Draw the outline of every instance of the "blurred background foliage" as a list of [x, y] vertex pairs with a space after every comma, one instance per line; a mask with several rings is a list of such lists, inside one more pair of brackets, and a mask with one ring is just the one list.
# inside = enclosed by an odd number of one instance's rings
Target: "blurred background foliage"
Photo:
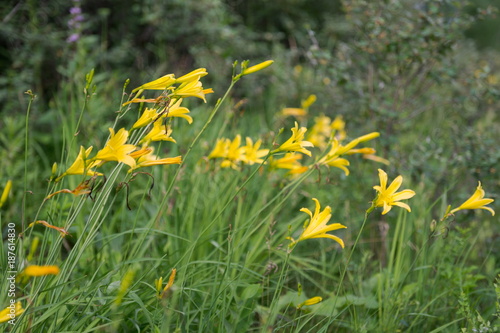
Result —
[[40, 154], [40, 167], [50, 171], [52, 161], [60, 160], [64, 140], [59, 133], [72, 137], [63, 127], [64, 122], [77, 119], [85, 97], [82, 91], [86, 73], [95, 68], [95, 82], [98, 87], [84, 115], [85, 126], [81, 135], [92, 137], [92, 133], [102, 132], [102, 123], [113, 119], [124, 80], [131, 78], [131, 88], [168, 72], [180, 75], [198, 67], [206, 67], [210, 74], [205, 85], [224, 92], [234, 60], [249, 59], [254, 63], [268, 59], [277, 61], [267, 74], [251, 76], [233, 93], [233, 103], [247, 113], [262, 116], [258, 123], [276, 131], [274, 114], [285, 106], [299, 106], [301, 100], [312, 94], [319, 96], [311, 114], [343, 115], [352, 137], [375, 130], [382, 133], [377, 150], [380, 155], [392, 161], [392, 169], [411, 173], [415, 180], [453, 187], [449, 180], [468, 181], [472, 188], [479, 177], [492, 193], [499, 193], [498, 167], [500, 154], [497, 144], [500, 127], [498, 119], [500, 72], [498, 3], [480, 0], [469, 3], [450, 0], [431, 1], [303, 0], [248, 1], [236, 0], [103, 1], [99, 0], [47, 1], [5, 1], [0, 10], [0, 91], [2, 146], [2, 179], [14, 178], [23, 168], [10, 157], [23, 151], [22, 127], [17, 121], [25, 112], [28, 100], [24, 92], [30, 88], [37, 96], [31, 117], [31, 137]]

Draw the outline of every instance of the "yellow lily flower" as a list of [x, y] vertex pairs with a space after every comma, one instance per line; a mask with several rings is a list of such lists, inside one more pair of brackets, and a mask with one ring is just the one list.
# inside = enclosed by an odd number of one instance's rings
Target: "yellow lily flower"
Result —
[[162, 125], [162, 121], [158, 121], [154, 122], [153, 127], [149, 133], [145, 136], [144, 136], [140, 142], [141, 143], [145, 143], [147, 144], [152, 141], [170, 141], [176, 143], [176, 140], [171, 137], [172, 131], [170, 127], [163, 124]]
[[182, 83], [194, 81], [198, 81], [201, 77], [206, 76], [208, 73], [205, 68], [199, 68], [195, 70], [176, 79], [175, 82], [176, 83]]
[[407, 189], [400, 192], [396, 192], [402, 184], [403, 178], [401, 175], [395, 178], [393, 182], [387, 187], [388, 176], [382, 169], [378, 169], [379, 173], [380, 185], [379, 187], [378, 185], [373, 187], [378, 193], [377, 197], [373, 203], [373, 208], [378, 207], [383, 207], [382, 215], [384, 215], [390, 211], [393, 206], [397, 206], [401, 207], [405, 209], [409, 212], [411, 212], [410, 206], [406, 204], [398, 201], [412, 198], [416, 193], [412, 190]]
[[271, 169], [293, 169], [297, 167], [302, 167], [302, 166], [299, 161], [302, 157], [304, 155], [293, 153], [286, 153], [283, 158], [275, 159], [272, 156], [270, 159], [270, 165]]
[[455, 213], [456, 211], [468, 209], [483, 209], [488, 210], [494, 217], [495, 213], [492, 208], [486, 206], [494, 201], [494, 199], [484, 198], [486, 192], [482, 189], [481, 182], [478, 182], [478, 186], [475, 191], [473, 195], [457, 208], [451, 210], [450, 213], [451, 214]]
[[143, 167], [145, 167], [157, 165], [180, 164], [182, 161], [181, 156], [174, 157], [170, 158], [164, 158], [160, 159], [155, 155], [153, 153], [153, 148], [146, 148], [150, 151], [149, 152], [140, 156], [137, 160], [135, 166], [131, 168], [128, 172], [131, 172], [136, 169]]
[[285, 117], [292, 116], [296, 117], [297, 118], [302, 118], [308, 115], [307, 110], [300, 108], [283, 108], [281, 111], [280, 115]]
[[226, 158], [228, 153], [229, 147], [230, 143], [231, 145], [231, 139], [222, 138], [221, 139], [217, 139], [216, 145], [208, 157], [209, 159], [220, 158]]
[[167, 284], [164, 288], [160, 295], [160, 298], [163, 298], [167, 296], [169, 291], [171, 288], [173, 286], [176, 274], [176, 268], [173, 268], [170, 275], [169, 280]]
[[223, 168], [230, 167], [234, 169], [238, 169], [238, 167], [237, 163], [245, 159], [245, 154], [244, 156], [245, 148], [246, 147], [240, 147], [241, 141], [241, 136], [237, 135], [233, 141], [229, 144], [227, 152], [225, 159], [221, 164], [222, 169]]
[[20, 301], [19, 301], [15, 303], [15, 306], [12, 302], [11, 305], [0, 311], [0, 323], [8, 322], [9, 321], [13, 319], [14, 319], [20, 315], [26, 310], [22, 308], [22, 305]]
[[275, 61], [271, 60], [266, 60], [268, 61], [265, 61], [256, 65], [244, 69], [241, 74], [242, 76], [254, 73], [270, 66]]
[[71, 166], [60, 176], [55, 180], [58, 181], [63, 177], [67, 175], [82, 175], [86, 172], [87, 176], [101, 175], [103, 174], [90, 169], [100, 163], [101, 161], [93, 159], [92, 160], [88, 158], [93, 148], [92, 146], [86, 149], [81, 145], [80, 151], [77, 157]]
[[205, 95], [213, 92], [212, 88], [208, 89], [203, 89], [201, 81], [195, 80], [193, 81], [189, 81], [182, 84], [178, 87], [172, 92], [172, 96], [179, 97], [188, 97], [190, 96], [199, 98], [206, 102]]
[[55, 275], [59, 274], [59, 270], [60, 271], [58, 266], [50, 265], [46, 266], [32, 265], [28, 265], [20, 274], [20, 276], [33, 277], [43, 276], [50, 275]]
[[365, 154], [375, 152], [375, 150], [371, 148], [354, 149], [359, 143], [373, 139], [381, 135], [377, 132], [373, 132], [355, 139], [350, 142], [344, 146], [340, 144], [339, 140], [335, 137], [332, 142], [332, 146], [329, 152], [322, 158], [316, 163], [319, 165], [324, 165], [336, 167], [342, 169], [346, 175], [349, 175], [349, 171], [347, 167], [350, 163], [345, 159], [339, 157], [345, 155], [349, 155], [359, 153]]
[[316, 296], [317, 297], [313, 297], [301, 303], [295, 308], [300, 309], [304, 306], [307, 306], [316, 304], [321, 302], [322, 301], [322, 297]]
[[265, 156], [269, 153], [269, 149], [259, 149], [261, 145], [262, 141], [260, 139], [256, 141], [254, 146], [252, 138], [246, 137], [246, 145], [244, 148], [245, 159], [244, 162], [248, 164], [252, 165], [256, 163], [262, 163], [264, 160], [261, 158]]
[[153, 108], [146, 108], [139, 119], [133, 124], [132, 129], [134, 129], [144, 127], [150, 124], [157, 119], [158, 115], [157, 110]]
[[306, 100], [301, 101], [301, 107], [306, 110], [313, 104], [314, 104], [317, 98], [316, 95], [312, 94], [305, 99]]
[[340, 244], [342, 248], [344, 248], [344, 244], [343, 240], [336, 236], [327, 233], [327, 232], [347, 227], [339, 223], [335, 223], [330, 225], [327, 225], [331, 217], [331, 206], [326, 206], [324, 210], [320, 213], [320, 205], [319, 201], [315, 198], [311, 199], [316, 202], [316, 206], [314, 214], [306, 207], [299, 210], [306, 213], [310, 216], [309, 224], [304, 228], [304, 230], [298, 239], [296, 240], [290, 237], [286, 238], [292, 241], [291, 246], [303, 240], [315, 238], [329, 238], [334, 240]]
[[180, 103], [181, 105], [183, 99], [182, 98], [178, 100], [172, 105], [164, 112], [162, 112], [162, 117], [179, 117], [187, 120], [189, 124], [192, 124], [193, 120], [191, 116], [190, 116], [186, 114], [190, 112], [189, 109], [180, 106]]
[[135, 145], [129, 144], [125, 144], [128, 138], [128, 131], [123, 128], [121, 129], [115, 134], [114, 129], [109, 128], [110, 134], [110, 138], [107, 142], [104, 148], [100, 150], [97, 154], [92, 160], [110, 161], [114, 161], [121, 162], [130, 166], [131, 167], [135, 165], [135, 160], [131, 156], [127, 155], [136, 149]]
[[308, 132], [307, 140], [311, 142], [315, 147], [319, 147], [322, 150], [326, 148], [330, 137], [332, 133], [331, 120], [329, 117], [322, 115], [314, 118], [315, 122], [311, 128], [309, 134]]
[[173, 74], [168, 74], [150, 82], [144, 84], [139, 87], [138, 87], [131, 91], [134, 92], [140, 90], [164, 90], [172, 85], [176, 82], [175, 78]]
[[300, 152], [309, 156], [311, 156], [311, 152], [305, 148], [308, 147], [315, 147], [312, 143], [308, 141], [303, 141], [304, 136], [307, 128], [303, 127], [299, 129], [297, 121], [295, 123], [295, 127], [291, 129], [293, 135], [279, 147], [271, 152], [273, 154], [279, 152], [285, 151], [292, 152]]
[[7, 200], [11, 190], [12, 186], [12, 181], [10, 180], [9, 179], [6, 183], [5, 187], [0, 198], [0, 208], [4, 205]]

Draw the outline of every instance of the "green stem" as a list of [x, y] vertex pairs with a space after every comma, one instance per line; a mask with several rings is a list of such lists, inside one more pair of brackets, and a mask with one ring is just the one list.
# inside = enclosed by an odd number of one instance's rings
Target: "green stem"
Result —
[[372, 210], [373, 212], [374, 207], [372, 206], [366, 211], [363, 223], [358, 233], [355, 241], [352, 247], [349, 255], [347, 260], [339, 282], [338, 285], [337, 291], [335, 295], [335, 301], [332, 308], [331, 314], [328, 321], [327, 325], [324, 327], [329, 327], [335, 318], [333, 315], [333, 313], [336, 307], [337, 302], [339, 298], [340, 291], [348, 269], [348, 266], [351, 260], [352, 256], [359, 241], [361, 237], [362, 232], [364, 228], [368, 217], [371, 212]]
[[29, 99], [25, 120], [25, 143], [24, 176], [24, 182], [22, 206], [21, 217], [22, 230], [25, 230], [25, 216], [26, 206], [27, 188], [28, 160], [29, 138], [29, 120], [32, 102], [36, 97], [30, 89], [26, 92], [30, 97], [30, 101]]
[[287, 250], [287, 252], [280, 275], [277, 283], [277, 287], [273, 296], [272, 302], [270, 306], [269, 314], [267, 322], [263, 328], [263, 332], [268, 332], [268, 329], [272, 327], [275, 320], [276, 314], [275, 315], [277, 305], [279, 302], [279, 297], [283, 288], [283, 281], [286, 277], [288, 272], [289, 265], [288, 264], [291, 253], [291, 250]]

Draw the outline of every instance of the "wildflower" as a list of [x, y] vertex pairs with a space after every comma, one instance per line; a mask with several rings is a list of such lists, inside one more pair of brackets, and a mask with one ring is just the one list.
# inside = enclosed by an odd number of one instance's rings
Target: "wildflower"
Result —
[[192, 124], [193, 120], [191, 116], [190, 116], [186, 114], [190, 112], [189, 109], [180, 106], [180, 103], [181, 105], [183, 99], [181, 98], [180, 98], [172, 105], [167, 108], [166, 111], [162, 112], [162, 117], [179, 117], [187, 120], [189, 124]]
[[173, 286], [176, 274], [176, 268], [173, 268], [167, 284], [164, 288], [160, 296], [160, 298], [162, 298], [166, 297], [167, 294], [171, 288]]
[[86, 149], [81, 145], [80, 151], [77, 157], [73, 163], [62, 175], [58, 177], [55, 181], [59, 181], [63, 177], [67, 175], [82, 175], [84, 174], [88, 176], [92, 176], [96, 175], [100, 176], [102, 174], [90, 169], [92, 168], [102, 161], [95, 159], [89, 159], [89, 156], [93, 148], [92, 146]]
[[[162, 121], [157, 121], [153, 123], [153, 127], [147, 135], [143, 137], [140, 143], [145, 143], [147, 144], [152, 141], [170, 141], [175, 143], [177, 141], [171, 137], [172, 131], [172, 129], [168, 126], [162, 124]], [[132, 166], [133, 168], [133, 165], [129, 165]]]
[[214, 148], [208, 157], [209, 159], [218, 158], [226, 158], [228, 153], [229, 147], [230, 143], [231, 145], [231, 139], [222, 138], [218, 139]]
[[301, 105], [302, 109], [308, 110], [309, 107], [313, 104], [314, 104], [317, 98], [316, 99], [316, 95], [312, 94], [305, 99], [306, 100], [301, 101]]
[[195, 81], [189, 81], [182, 84], [172, 91], [172, 96], [179, 97], [190, 97], [190, 96], [199, 98], [206, 102], [205, 95], [213, 92], [212, 88], [208, 89], [203, 89], [201, 81], [193, 80]]
[[283, 157], [278, 159], [274, 159], [271, 155], [270, 160], [270, 170], [277, 169], [289, 169], [291, 174], [296, 174], [305, 172], [308, 168], [307, 166], [303, 166], [299, 161], [303, 155], [295, 153], [288, 153]]
[[12, 186], [12, 181], [10, 180], [9, 179], [6, 183], [5, 187], [0, 198], [0, 208], [4, 205], [7, 200], [11, 190]]
[[295, 308], [300, 309], [304, 306], [307, 306], [316, 304], [322, 301], [322, 297], [317, 296], [312, 298], [311, 298], [301, 303]]
[[292, 152], [297, 151], [295, 152], [300, 152], [309, 156], [311, 156], [311, 152], [306, 149], [306, 147], [312, 147], [314, 146], [311, 142], [307, 141], [303, 141], [304, 136], [307, 128], [303, 127], [299, 129], [297, 121], [295, 123], [295, 127], [291, 129], [293, 135], [279, 147], [275, 150], [271, 152], [273, 154], [279, 152], [285, 151]]
[[153, 153], [153, 148], [148, 148], [149, 152], [146, 154], [144, 154], [137, 159], [136, 162], [135, 166], [134, 166], [127, 172], [131, 172], [134, 170], [138, 168], [152, 166], [157, 165], [180, 164], [182, 161], [181, 156], [179, 156], [171, 158], [164, 158], [160, 159], [155, 155]]
[[50, 265], [46, 266], [32, 265], [28, 265], [20, 274], [20, 276], [33, 277], [43, 276], [50, 275], [55, 275], [59, 274], [60, 271], [58, 266]]
[[336, 117], [331, 124], [331, 129], [337, 132], [335, 136], [339, 139], [337, 140], [342, 140], [346, 137], [345, 126], [345, 121], [344, 121], [342, 116], [340, 115], [338, 116], [336, 116]]
[[195, 70], [176, 79], [175, 82], [176, 83], [182, 83], [194, 81], [198, 81], [199, 79], [200, 78], [207, 75], [208, 73], [205, 68], [199, 68]]
[[274, 61], [272, 60], [269, 60], [265, 61], [256, 65], [252, 66], [248, 68], [243, 69], [243, 70], [241, 73], [242, 76], [254, 73], [255, 72], [259, 71], [268, 67], [273, 64]]
[[329, 117], [322, 115], [314, 118], [315, 122], [307, 136], [307, 140], [311, 142], [315, 147], [318, 147], [323, 150], [327, 147], [328, 141], [332, 133], [331, 120]]
[[265, 156], [269, 153], [269, 149], [259, 149], [262, 143], [260, 139], [255, 142], [253, 145], [253, 141], [250, 137], [246, 137], [246, 145], [244, 148], [245, 159], [245, 163], [252, 165], [256, 163], [262, 163], [264, 160], [261, 158]]
[[146, 108], [139, 119], [133, 124], [132, 129], [134, 129], [144, 127], [150, 124], [157, 119], [158, 115], [156, 109], [152, 108]]
[[307, 208], [301, 208], [300, 211], [308, 214], [310, 218], [302, 233], [298, 239], [296, 240], [290, 237], [286, 237], [293, 242], [290, 245], [290, 247], [303, 240], [315, 238], [329, 238], [334, 240], [340, 244], [343, 249], [344, 247], [344, 242], [338, 237], [327, 233], [327, 232], [347, 227], [339, 223], [335, 223], [330, 225], [327, 225], [331, 217], [331, 206], [326, 206], [324, 210], [320, 213], [320, 205], [319, 201], [315, 198], [312, 199], [316, 202], [316, 206], [314, 214]]
[[128, 138], [128, 131], [123, 128], [121, 129], [115, 134], [114, 129], [109, 128], [110, 134], [110, 138], [107, 142], [104, 148], [100, 150], [97, 154], [92, 160], [110, 161], [114, 161], [121, 162], [130, 166], [135, 166], [135, 160], [131, 156], [127, 155], [137, 148], [131, 144], [125, 144]]
[[225, 160], [221, 163], [221, 167], [223, 168], [230, 167], [234, 169], [238, 169], [237, 163], [245, 159], [245, 147], [240, 147], [241, 141], [241, 136], [237, 135], [233, 141], [229, 144], [225, 158]]
[[376, 186], [372, 187], [379, 193], [373, 203], [372, 208], [379, 207], [383, 207], [382, 215], [384, 215], [390, 211], [393, 206], [397, 206], [401, 207], [405, 209], [409, 212], [411, 212], [411, 208], [406, 204], [398, 201], [412, 198], [415, 194], [415, 192], [411, 190], [407, 189], [400, 192], [396, 192], [402, 184], [403, 178], [401, 175], [395, 178], [393, 182], [387, 188], [387, 182], [388, 178], [386, 173], [382, 169], [378, 169], [379, 172], [380, 186]]
[[308, 113], [308, 109], [316, 100], [316, 95], [311, 94], [313, 95], [308, 96], [308, 98], [302, 101], [301, 102], [301, 108], [286, 108], [282, 109], [281, 114], [281, 115], [286, 117], [289, 116], [293, 116], [297, 118], [301, 118], [305, 117]]
[[132, 90], [132, 93], [137, 91], [140, 90], [165, 90], [176, 82], [175, 78], [173, 74], [168, 74], [150, 82], [144, 84]]
[[494, 199], [484, 198], [486, 192], [482, 189], [481, 182], [478, 182], [478, 186], [475, 191], [473, 195], [457, 208], [451, 210], [450, 213], [451, 214], [455, 213], [456, 211], [468, 209], [483, 209], [488, 210], [494, 217], [495, 213], [492, 208], [486, 206], [494, 201]]
[[307, 111], [301, 108], [283, 108], [280, 114], [283, 116], [287, 117], [289, 116], [293, 116], [297, 118], [302, 118], [306, 116], [307, 116]]
[[345, 172], [346, 176], [349, 175], [349, 171], [347, 167], [350, 163], [345, 159], [339, 156], [345, 155], [349, 155], [359, 153], [365, 154], [366, 153], [373, 153], [376, 151], [374, 149], [370, 148], [354, 149], [359, 143], [373, 139], [381, 135], [377, 132], [372, 132], [372, 133], [362, 136], [353, 140], [344, 146], [340, 144], [339, 140], [335, 137], [332, 142], [332, 146], [329, 152], [322, 158], [316, 163], [319, 165], [325, 165], [340, 168]]
[[9, 321], [16, 318], [18, 316], [22, 314], [25, 310], [24, 310], [20, 301], [19, 301], [15, 303], [15, 305], [12, 303], [0, 312], [0, 323], [8, 322]]

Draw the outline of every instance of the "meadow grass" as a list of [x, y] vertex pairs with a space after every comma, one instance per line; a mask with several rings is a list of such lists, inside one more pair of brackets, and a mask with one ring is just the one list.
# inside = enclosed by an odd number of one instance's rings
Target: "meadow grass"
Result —
[[[3, 226], [15, 222], [15, 268], [2, 270], [2, 290], [9, 290], [8, 271], [17, 271], [15, 296], [3, 293], [2, 304], [8, 306], [11, 299], [21, 302], [23, 311], [0, 326], [2, 331], [21, 332], [416, 332], [498, 331], [499, 289], [493, 283], [498, 273], [498, 246], [491, 234], [498, 231], [498, 222], [483, 207], [491, 202], [460, 206], [477, 188], [460, 187], [461, 195], [456, 194], [453, 178], [446, 187], [409, 177], [413, 170], [384, 165], [385, 159], [371, 151], [354, 151], [367, 146], [379, 147], [375, 136], [338, 154], [331, 151], [365, 135], [349, 128], [344, 139], [339, 128], [323, 135], [328, 145], [322, 149], [307, 146], [316, 116], [313, 105], [296, 105], [301, 114], [260, 114], [238, 111], [230, 89], [247, 75], [266, 75], [266, 69], [256, 74], [244, 64], [241, 68], [235, 64], [230, 88], [219, 99], [200, 106], [193, 97], [210, 98], [209, 91], [201, 91], [202, 74], [176, 83], [199, 82], [198, 90], [180, 96], [181, 87], [149, 92], [147, 82], [137, 95], [126, 84], [113, 112], [100, 106], [99, 86], [93, 86], [93, 72], [88, 74], [83, 96], [72, 89], [60, 92], [65, 98], [56, 99], [60, 132], [52, 133], [57, 151], [45, 153], [37, 138], [30, 137], [31, 115], [27, 111], [24, 140], [24, 185], [16, 179], [12, 192], [23, 193], [21, 202], [7, 201], [0, 214]], [[127, 173], [127, 157], [145, 147], [140, 141], [152, 130], [154, 121], [162, 121], [160, 142], [145, 142], [161, 158], [182, 155], [182, 165], [154, 165]], [[411, 212], [395, 205], [394, 191], [374, 192], [378, 168], [388, 170], [388, 185], [403, 172], [403, 188], [411, 189], [417, 194], [402, 201], [411, 206]], [[147, 126], [129, 130], [148, 106], [155, 109], [155, 118], [173, 111], [174, 100], [184, 97], [194, 119], [193, 125], [180, 118], [149, 119]], [[119, 143], [107, 155], [98, 150], [113, 140], [107, 128], [129, 128], [128, 141]], [[80, 174], [63, 176], [64, 172], [87, 147], [94, 146], [93, 152], [81, 159]], [[249, 148], [243, 149], [246, 137], [263, 140], [259, 157], [249, 158]], [[58, 161], [52, 175], [31, 167], [37, 155], [45, 155], [46, 166]], [[31, 265], [57, 266], [58, 274], [41, 271], [39, 276], [30, 276], [24, 270]], [[302, 159], [285, 168], [273, 164], [291, 150]], [[321, 203], [321, 211], [330, 205], [332, 217], [305, 214], [301, 208], [314, 212], [314, 197]], [[340, 223], [348, 228], [329, 231], [344, 242], [324, 238], [326, 224]], [[2, 238], [1, 267], [9, 265], [9, 236]], [[144, 94], [153, 99], [161, 94], [167, 98], [122, 105]], [[213, 154], [217, 139], [228, 138], [221, 153]], [[318, 224], [315, 236], [306, 235], [316, 216]], [[3, 215], [12, 217], [8, 210], [19, 209], [17, 219], [5, 221]], [[293, 144], [285, 144], [307, 125], [305, 137], [296, 136]], [[128, 144], [135, 145], [131, 151], [116, 153]], [[167, 141], [169, 125], [176, 143]], [[89, 169], [104, 173], [104, 177], [86, 173]], [[148, 151], [134, 157], [136, 165]], [[93, 164], [96, 154], [104, 165]], [[343, 169], [348, 158], [349, 176]], [[391, 210], [385, 214], [384, 199]], [[450, 208], [462, 208], [451, 215]], [[241, 145], [234, 144], [241, 134]], [[297, 120], [296, 131], [289, 135]]]

